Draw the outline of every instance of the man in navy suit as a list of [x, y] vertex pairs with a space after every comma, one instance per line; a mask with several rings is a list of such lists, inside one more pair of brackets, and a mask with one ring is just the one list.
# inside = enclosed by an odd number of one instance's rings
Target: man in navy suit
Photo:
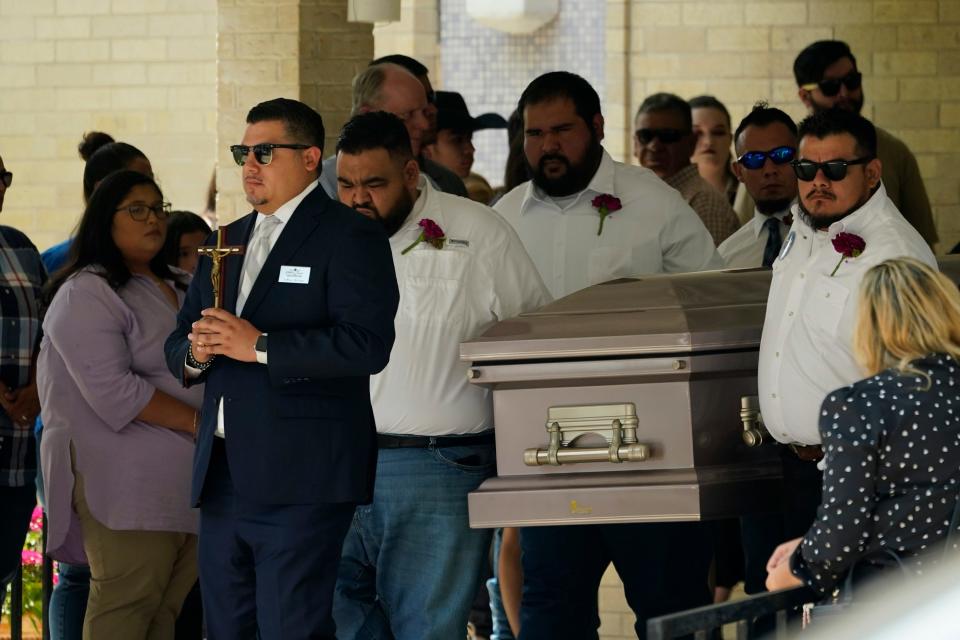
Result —
[[320, 115], [302, 103], [284, 98], [261, 103], [249, 111], [243, 143], [230, 148], [241, 167], [246, 198], [256, 211], [221, 229], [225, 245], [246, 244], [245, 254], [222, 260], [223, 309], [214, 309], [210, 259], [203, 257], [165, 349], [169, 368], [186, 384], [205, 383], [204, 401], [197, 433], [192, 496], [201, 513], [199, 561], [205, 616], [210, 640], [326, 638], [336, 637], [331, 605], [342, 545], [356, 505], [371, 501], [377, 452], [376, 435], [369, 393], [369, 376], [385, 368], [393, 344], [398, 292], [388, 239], [381, 225], [330, 199], [318, 185], [324, 130]]

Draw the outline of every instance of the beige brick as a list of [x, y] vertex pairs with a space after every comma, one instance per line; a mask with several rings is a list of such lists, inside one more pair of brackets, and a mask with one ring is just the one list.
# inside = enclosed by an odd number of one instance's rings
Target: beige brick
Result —
[[0, 14], [5, 21], [8, 17], [17, 16], [52, 15], [55, 13], [55, 0], [0, 0]]
[[299, 52], [298, 45], [298, 38], [296, 34], [274, 33], [270, 34], [258, 33], [249, 33], [238, 37], [236, 54], [239, 59], [282, 59], [297, 56]]
[[[803, 27], [793, 26], [791, 27], [773, 27], [771, 31], [771, 50], [776, 51], [788, 51], [795, 57], [797, 53], [810, 44], [818, 40], [829, 39], [833, 38], [833, 30], [829, 27]], [[787, 67], [785, 71], [789, 73], [790, 67]]]
[[941, 98], [941, 82], [933, 78], [901, 78], [899, 81], [898, 99], [902, 101], [920, 101], [935, 100]]
[[172, 109], [180, 109], [199, 108], [215, 110], [217, 106], [217, 98], [216, 91], [212, 87], [185, 87], [170, 87], [168, 90], [168, 106]]
[[113, 40], [111, 54], [113, 60], [124, 61], [166, 61], [167, 40], [160, 38], [145, 39]]
[[[98, 130], [114, 131], [121, 132], [126, 136], [131, 136], [135, 134], [144, 134], [147, 130], [147, 114], [139, 110], [132, 112], [125, 112], [118, 110], [114, 110], [107, 113], [97, 114], [94, 116], [93, 127]], [[157, 158], [152, 153], [152, 157]]]
[[666, 54], [635, 54], [631, 56], [631, 73], [640, 78], [655, 77], [672, 77], [677, 75], [680, 64], [679, 56]]
[[152, 37], [163, 36], [197, 36], [207, 33], [204, 19], [192, 14], [174, 14], [170, 15], [153, 15], [148, 18], [148, 35]]
[[142, 63], [124, 63], [115, 62], [104, 64], [97, 64], [93, 66], [93, 74], [92, 81], [94, 85], [107, 86], [123, 85], [128, 86], [146, 84], [147, 78], [146, 65]]
[[707, 44], [710, 51], [734, 51], [738, 52], [751, 51], [768, 51], [770, 47], [770, 27], [716, 27], [708, 30]]
[[275, 30], [277, 26], [277, 12], [273, 6], [260, 7], [244, 7], [222, 8], [219, 13], [219, 25], [218, 29], [220, 33], [263, 33]]
[[89, 17], [70, 17], [36, 18], [36, 37], [43, 39], [56, 39], [89, 38], [91, 34], [91, 22]]
[[56, 0], [56, 13], [61, 16], [72, 15], [89, 15], [106, 14], [110, 13], [111, 7], [111, 0]]
[[702, 25], [712, 27], [723, 25], [744, 25], [744, 3], [740, 2], [689, 2], [683, 4], [682, 13], [682, 22], [686, 25]]
[[[743, 60], [745, 56], [737, 53], [715, 53], [711, 54], [690, 54], [682, 57], [682, 63], [678, 60], [679, 69], [675, 75], [684, 78], [706, 78], [717, 77], [728, 78], [739, 77], [743, 72]], [[636, 69], [630, 70], [636, 74]]]
[[766, 53], [742, 55], [742, 71], [740, 76], [744, 78], [771, 78], [792, 77], [791, 69], [796, 55], [796, 50]]
[[206, 127], [205, 112], [201, 110], [172, 109], [167, 111], [146, 113], [146, 131], [150, 133], [166, 133], [172, 131], [195, 134], [207, 133]]
[[946, 177], [942, 176], [924, 180], [930, 200], [933, 205], [954, 205], [960, 202], [960, 182], [953, 176]]
[[936, 128], [938, 124], [938, 103], [934, 102], [890, 103], [874, 103], [874, 120], [878, 126], [895, 129], [902, 128]]
[[630, 22], [635, 27], [668, 26], [681, 25], [681, 3], [677, 2], [632, 2]]
[[883, 78], [871, 77], [866, 84], [866, 97], [873, 102], [894, 102], [898, 100], [898, 82], [897, 78]]
[[23, 40], [33, 40], [36, 36], [36, 30], [35, 28], [36, 18], [28, 16], [9, 16], [3, 15], [0, 21], [0, 41]]
[[940, 127], [955, 127], [960, 128], [960, 103], [945, 103], [940, 105], [939, 124]]
[[175, 85], [201, 85], [214, 83], [217, 77], [215, 63], [211, 62], [195, 63], [180, 62], [182, 63], [151, 63], [147, 67], [149, 85], [162, 85], [170, 86]]
[[294, 30], [298, 30], [300, 25], [300, 8], [296, 4], [288, 6], [276, 6], [276, 26], [281, 31]]
[[110, 38], [115, 38], [119, 39], [146, 36], [148, 28], [148, 17], [143, 15], [111, 15], [107, 16], [94, 16], [91, 20], [91, 29], [93, 37]]
[[760, 100], [770, 101], [772, 93], [772, 82], [768, 80], [707, 80], [707, 92], [716, 96], [723, 102], [732, 102], [752, 104]]
[[773, 79], [771, 85], [771, 94], [770, 98], [773, 105], [791, 104], [795, 102], [799, 102], [798, 93], [798, 89], [795, 80], [791, 79]]
[[950, 76], [960, 76], [960, 51], [940, 51], [938, 55], [938, 62], [937, 73], [939, 77]]
[[866, 24], [864, 25], [838, 25], [834, 30], [834, 37], [848, 43], [857, 59], [859, 64], [870, 61], [870, 53], [878, 51], [898, 51], [898, 36], [897, 27], [888, 25], [878, 25]]
[[36, 117], [33, 113], [27, 112], [22, 113], [7, 113], [2, 117], [5, 132], [25, 135], [37, 132]]
[[214, 34], [206, 37], [186, 38], [169, 38], [167, 41], [167, 58], [172, 61], [193, 60], [216, 60], [216, 54], [217, 42]]
[[960, 78], [941, 78], [938, 83], [940, 94], [940, 98], [945, 101], [960, 101]]
[[903, 25], [898, 28], [898, 44], [901, 49], [910, 50], [924, 50], [929, 49], [936, 50], [960, 48], [960, 30], [955, 26], [937, 25]]
[[[91, 129], [91, 114], [83, 113], [78, 110], [72, 110], [64, 113], [44, 112], [36, 114], [36, 124], [37, 130], [54, 135], [68, 135], [78, 143], [81, 132]], [[55, 95], [53, 90], [50, 90], [51, 96], [47, 104], [53, 104]], [[76, 158], [75, 149], [71, 156]]]
[[888, 75], [903, 76], [912, 76], [935, 75], [937, 71], [937, 54], [933, 52], [905, 52], [891, 53], [883, 52], [873, 54], [874, 68], [874, 73], [880, 76]]
[[914, 22], [936, 22], [938, 17], [938, 2], [913, 0], [908, 1], [898, 0], [877, 0], [874, 4], [874, 22], [880, 24], [898, 24]]
[[132, 14], [155, 13], [162, 13], [168, 10], [168, 0], [112, 0], [111, 5], [111, 11], [115, 14]]
[[621, 28], [608, 28], [604, 32], [603, 40], [605, 52], [609, 54], [614, 52], [622, 54], [627, 53], [628, 42], [627, 37], [629, 32], [625, 29]]
[[67, 111], [72, 110], [81, 111], [88, 110], [107, 109], [111, 107], [110, 94], [107, 90], [90, 88], [58, 88], [55, 93], [56, 97], [55, 109]]
[[805, 2], [749, 2], [746, 6], [745, 21], [746, 25], [804, 25], [807, 21], [807, 7]]
[[58, 87], [63, 86], [90, 86], [92, 79], [92, 66], [88, 64], [57, 64], [53, 65], [37, 65], [37, 85]]
[[55, 58], [55, 44], [51, 41], [29, 41], [25, 42], [15, 41], [2, 41], [0, 45], [0, 59], [4, 64], [19, 63], [32, 63], [53, 62]]
[[941, 23], [960, 23], [960, 3], [955, 0], [948, 0], [940, 2], [940, 14], [939, 18]]
[[[36, 66], [24, 64], [12, 64], [3, 66], [3, 83], [5, 87], [31, 87], [38, 84]], [[8, 125], [4, 117], [2, 125], [5, 131]]]
[[110, 60], [110, 43], [106, 40], [62, 40], [56, 42], [56, 60], [59, 62], [93, 62]]
[[672, 53], [701, 52], [705, 50], [707, 38], [707, 29], [700, 27], [659, 27], [647, 29], [644, 34], [645, 50], [652, 53]]
[[920, 172], [924, 179], [929, 178], [937, 177], [939, 168], [938, 163], [938, 158], [943, 157], [939, 154], [920, 154], [916, 156], [916, 158]]
[[912, 129], [900, 131], [899, 136], [915, 153], [934, 152], [950, 152], [960, 148], [960, 130], [952, 129]]
[[845, 2], [839, 2], [835, 0], [810, 0], [809, 5], [808, 22], [812, 25], [865, 24], [872, 23], [873, 14], [873, 3], [868, 0], [853, 0]]
[[115, 88], [103, 92], [109, 95], [111, 109], [141, 109], [154, 110], [167, 108], [167, 89], [162, 87], [138, 87], [136, 88]]
[[[239, 64], [221, 65], [219, 72], [220, 82], [235, 84], [274, 84], [278, 78], [278, 61], [272, 60], [249, 60]], [[293, 59], [294, 68], [299, 69], [299, 64]], [[298, 80], [295, 74], [291, 81]]]

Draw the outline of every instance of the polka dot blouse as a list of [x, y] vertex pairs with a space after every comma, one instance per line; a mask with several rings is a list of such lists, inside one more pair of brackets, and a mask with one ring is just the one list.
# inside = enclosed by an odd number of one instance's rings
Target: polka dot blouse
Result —
[[[792, 572], [814, 590], [829, 595], [855, 562], [883, 561], [889, 549], [898, 554], [910, 571], [919, 574], [942, 558], [942, 549], [960, 490], [960, 364], [948, 355], [934, 354], [913, 362], [913, 367], [930, 378], [891, 369], [829, 394], [822, 404], [819, 427], [824, 449], [823, 499], [814, 522], [790, 561]], [[957, 548], [960, 536], [957, 532], [951, 538], [950, 547]]]

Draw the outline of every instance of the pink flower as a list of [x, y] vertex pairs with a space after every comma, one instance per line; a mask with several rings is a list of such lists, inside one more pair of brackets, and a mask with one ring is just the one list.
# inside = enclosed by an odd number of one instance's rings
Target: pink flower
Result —
[[28, 530], [38, 532], [42, 530], [43, 522], [43, 510], [38, 504], [34, 509], [32, 514], [31, 519]]
[[592, 206], [598, 209], [600, 220], [597, 236], [601, 235], [606, 217], [613, 212], [620, 210], [622, 206], [620, 199], [610, 194], [600, 194], [591, 201]]
[[436, 222], [427, 218], [425, 218], [419, 221], [418, 226], [422, 229], [416, 240], [416, 241], [402, 251], [400, 255], [404, 255], [410, 251], [422, 242], [427, 242], [438, 249], [442, 249], [446, 240], [444, 232]]
[[855, 258], [861, 255], [865, 249], [866, 244], [863, 238], [855, 234], [839, 232], [831, 241], [835, 250], [842, 255], [840, 260], [835, 267], [829, 276], [833, 277], [845, 259], [851, 258]]
[[25, 565], [42, 565], [43, 561], [42, 553], [35, 551], [24, 549], [21, 553], [21, 562]]

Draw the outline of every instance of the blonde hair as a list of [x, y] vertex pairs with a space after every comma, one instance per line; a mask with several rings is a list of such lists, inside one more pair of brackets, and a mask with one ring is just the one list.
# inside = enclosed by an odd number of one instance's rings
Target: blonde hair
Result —
[[948, 277], [915, 258], [903, 257], [885, 261], [869, 269], [864, 278], [860, 293], [858, 318], [854, 341], [854, 356], [869, 376], [892, 367], [901, 371], [922, 374], [910, 365], [912, 361], [932, 353], [945, 353], [960, 361], [960, 291]]

